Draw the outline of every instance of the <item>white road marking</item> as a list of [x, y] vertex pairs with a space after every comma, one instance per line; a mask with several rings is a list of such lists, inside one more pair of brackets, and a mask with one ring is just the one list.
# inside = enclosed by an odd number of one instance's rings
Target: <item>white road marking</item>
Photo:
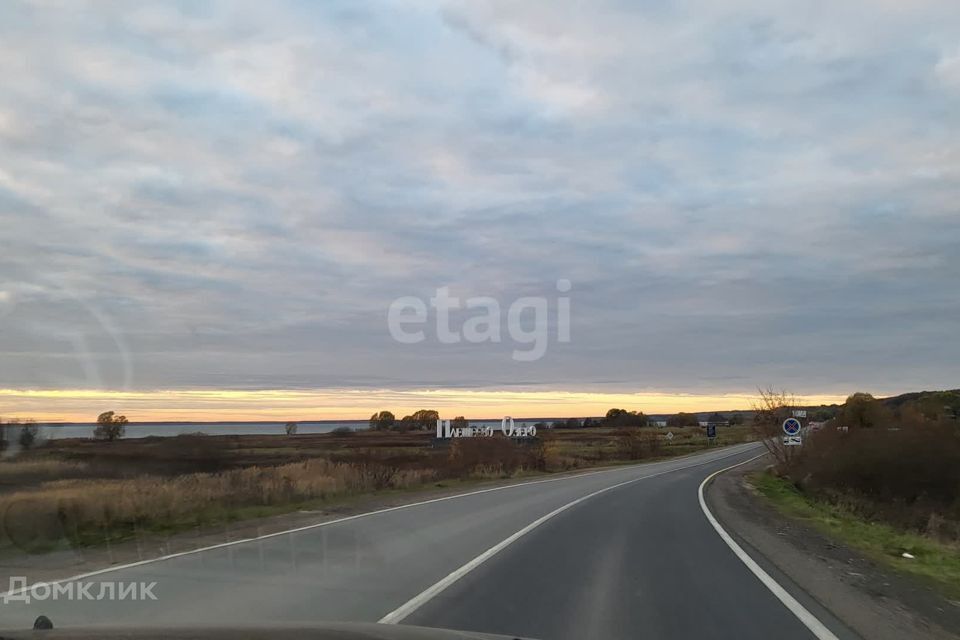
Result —
[[760, 581], [766, 587], [781, 601], [783, 605], [805, 625], [818, 640], [838, 640], [837, 636], [788, 592], [748, 555], [744, 550], [723, 528], [708, 508], [704, 496], [704, 488], [714, 477], [724, 472], [762, 457], [765, 453], [742, 462], [730, 466], [715, 472], [703, 480], [698, 489], [698, 497], [701, 508], [707, 519], [719, 535], [735, 554]]
[[[46, 582], [50, 585], [72, 582], [104, 574], [210, 551], [310, 530], [389, 512], [482, 494], [532, 485], [564, 481], [601, 474], [627, 471], [641, 466], [663, 464], [671, 460], [639, 464], [530, 481], [462, 493], [386, 508], [272, 533], [217, 544], [130, 563], [117, 565]], [[22, 588], [0, 592], [0, 600], [9, 596], [15, 596], [30, 590], [30, 585]], [[711, 461], [722, 459], [743, 451], [738, 451], [730, 455], [711, 459]], [[744, 448], [744, 445], [731, 445], [731, 447]]]
[[459, 580], [517, 540], [559, 514], [591, 498], [616, 488], [658, 476], [712, 463], [736, 455], [743, 454], [739, 451], [693, 464], [666, 470], [618, 483], [593, 492], [570, 502], [539, 518], [474, 558], [442, 579], [381, 618], [378, 622], [385, 624], [397, 624]]

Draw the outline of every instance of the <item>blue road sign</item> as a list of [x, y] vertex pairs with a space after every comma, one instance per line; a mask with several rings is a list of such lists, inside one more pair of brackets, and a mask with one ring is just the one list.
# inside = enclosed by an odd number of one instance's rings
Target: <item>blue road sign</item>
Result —
[[798, 434], [801, 429], [801, 425], [800, 421], [795, 418], [787, 418], [783, 423], [782, 427], [785, 434], [789, 436], [793, 436]]

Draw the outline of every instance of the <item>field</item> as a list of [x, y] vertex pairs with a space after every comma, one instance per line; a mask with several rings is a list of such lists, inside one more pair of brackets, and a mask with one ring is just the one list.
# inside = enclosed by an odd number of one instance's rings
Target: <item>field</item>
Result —
[[746, 427], [721, 428], [715, 443], [709, 443], [699, 427], [672, 429], [673, 439], [667, 440], [665, 428], [544, 430], [536, 443], [518, 444], [499, 436], [455, 441], [447, 446], [432, 447], [432, 433], [368, 431], [343, 434], [236, 436], [193, 435], [105, 442], [89, 440], [54, 440], [0, 464], [0, 553], [42, 553], [61, 548], [103, 545], [136, 537], [141, 533], [164, 534], [221, 523], [346, 502], [359, 496], [554, 472], [664, 458], [751, 439]]

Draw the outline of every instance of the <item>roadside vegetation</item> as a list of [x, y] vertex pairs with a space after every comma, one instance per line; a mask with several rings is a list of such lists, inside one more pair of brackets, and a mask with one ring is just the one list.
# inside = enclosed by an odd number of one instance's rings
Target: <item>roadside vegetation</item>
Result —
[[[859, 549], [875, 560], [903, 571], [934, 581], [942, 586], [951, 598], [960, 598], [960, 546], [950, 541], [894, 527], [883, 522], [866, 519], [856, 510], [843, 503], [837, 503], [817, 499], [801, 492], [789, 479], [761, 471], [750, 476], [750, 483], [784, 514], [798, 519], [854, 548]], [[903, 557], [904, 553], [910, 554], [912, 558]]]
[[[680, 427], [669, 430], [637, 426], [543, 429], [533, 441], [519, 442], [501, 436], [461, 439], [442, 444], [434, 443], [433, 428], [424, 428], [430, 412], [418, 412], [400, 428], [375, 428], [364, 431], [340, 430], [325, 434], [297, 434], [294, 428], [282, 435], [216, 436], [199, 434], [131, 439], [122, 437], [122, 431], [96, 439], [49, 440], [0, 462], [0, 551], [20, 553], [112, 543], [145, 534], [165, 534], [249, 518], [332, 505], [341, 506], [356, 498], [381, 493], [452, 487], [488, 480], [515, 478], [688, 454], [707, 447], [744, 442], [752, 437], [749, 427], [723, 427], [712, 444], [701, 427]], [[99, 424], [117, 425], [116, 415], [106, 416]]]
[[806, 434], [803, 447], [783, 447], [778, 427], [794, 405], [787, 393], [763, 392], [754, 427], [757, 436], [765, 439], [777, 463], [766, 473], [753, 476], [753, 485], [785, 512], [804, 519], [874, 557], [903, 570], [935, 579], [955, 596], [960, 596], [960, 421], [960, 392], [919, 393], [884, 401], [865, 393], [854, 393], [818, 431]]

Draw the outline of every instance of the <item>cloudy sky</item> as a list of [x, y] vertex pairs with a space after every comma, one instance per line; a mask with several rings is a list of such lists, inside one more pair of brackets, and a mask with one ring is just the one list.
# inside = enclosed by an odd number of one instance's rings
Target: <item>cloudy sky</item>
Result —
[[[432, 402], [473, 415], [577, 413], [624, 401], [647, 411], [744, 403], [758, 386], [775, 385], [806, 396], [835, 397], [860, 389], [881, 393], [960, 386], [960, 4], [952, 0], [774, 3], [764, 0], [664, 2], [463, 2], [131, 3], [13, 2], [0, 7], [0, 330], [0, 414], [79, 418], [106, 405], [134, 411], [133, 417], [363, 417], [373, 408], [415, 407]], [[444, 344], [436, 338], [431, 310], [421, 344], [396, 343], [387, 328], [387, 307], [401, 295], [430, 299], [442, 286], [458, 297], [492, 296], [504, 310], [523, 296], [542, 296], [551, 307], [547, 353], [536, 362], [517, 362], [505, 328], [502, 342]], [[560, 294], [571, 298], [570, 342], [557, 342], [556, 307]], [[570, 293], [557, 293], [560, 279], [571, 281]], [[454, 313], [454, 330], [470, 314]]]

